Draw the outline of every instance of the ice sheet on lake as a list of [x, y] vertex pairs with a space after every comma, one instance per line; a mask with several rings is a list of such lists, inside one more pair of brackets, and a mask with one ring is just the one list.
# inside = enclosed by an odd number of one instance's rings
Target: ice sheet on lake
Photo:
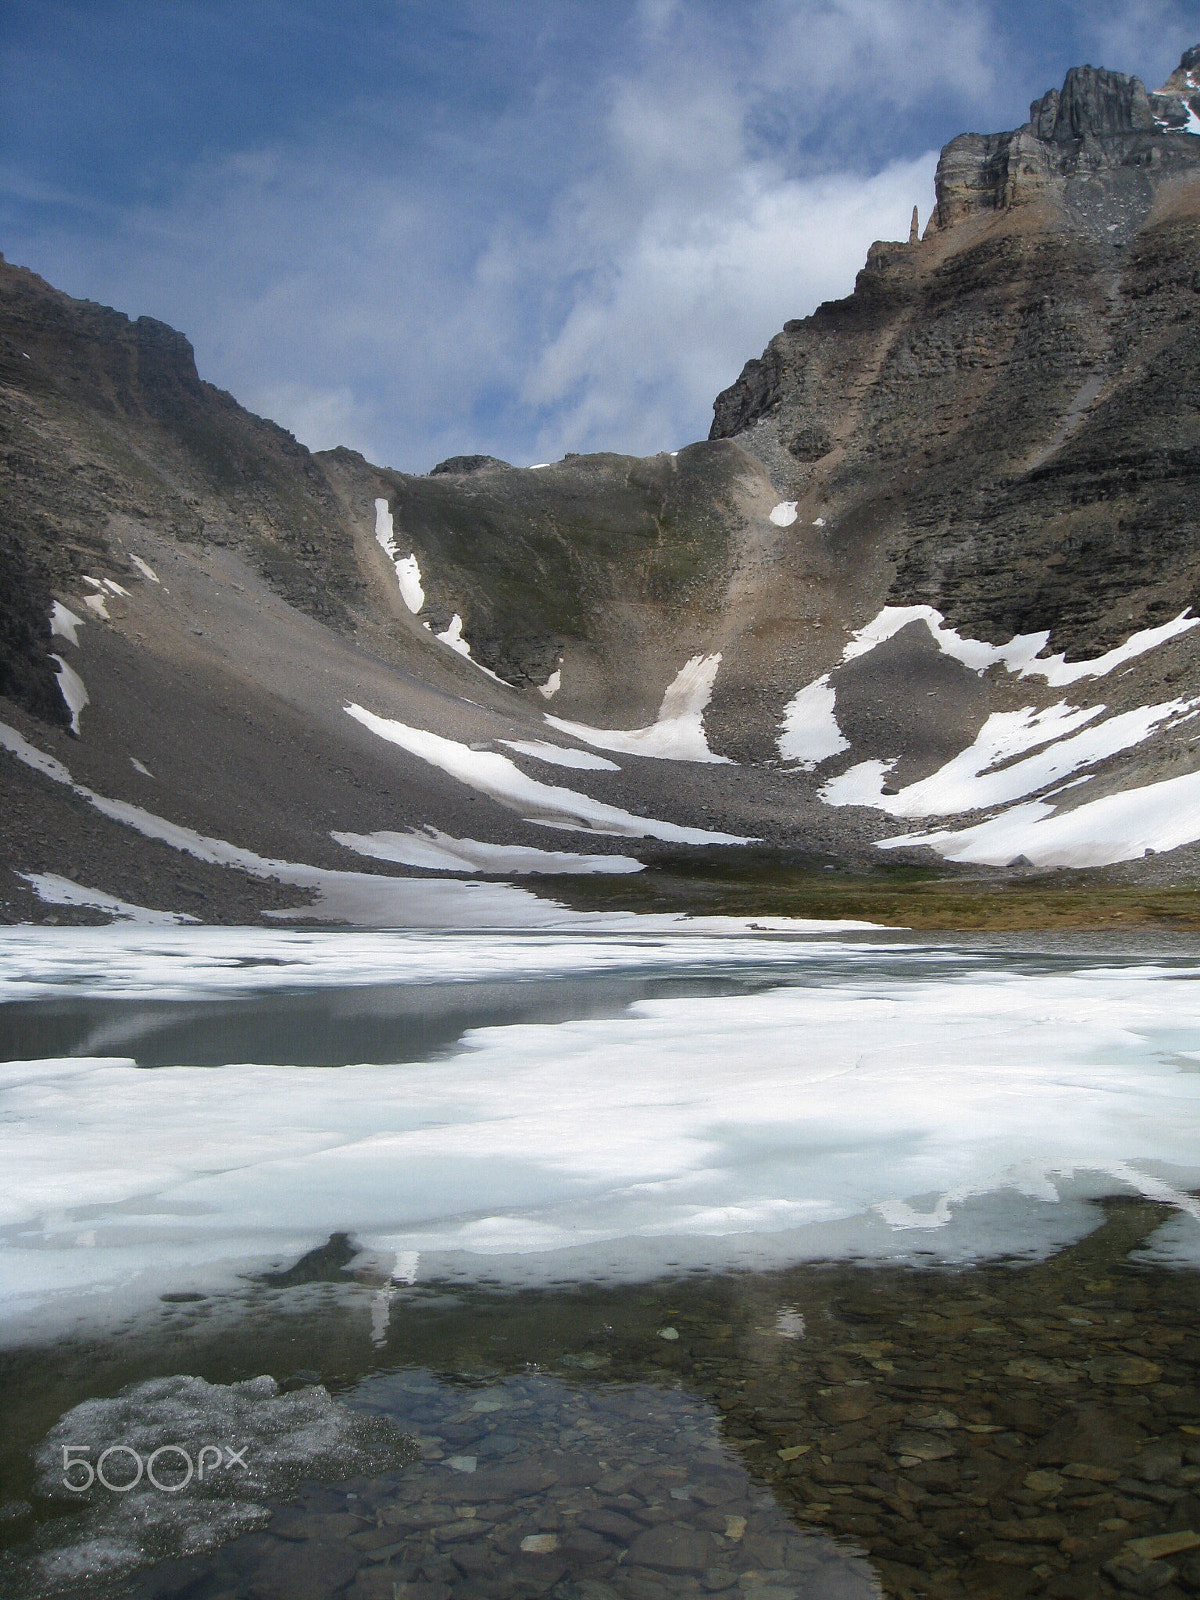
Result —
[[1183, 1204], [1199, 1179], [1200, 1076], [1180, 1051], [1200, 1048], [1195, 967], [953, 971], [864, 961], [850, 949], [839, 982], [823, 963], [811, 982], [757, 992], [641, 1001], [620, 1017], [478, 1029], [452, 1058], [394, 1066], [166, 1068], [142, 1071], [126, 1061], [77, 1058], [0, 1066], [0, 1211], [9, 1315], [51, 1294], [222, 1272], [231, 1261], [295, 1254], [344, 1230], [390, 1265], [401, 1252], [420, 1252], [422, 1274], [591, 1276], [598, 1270], [651, 1275], [672, 1261], [717, 1265], [750, 1247], [774, 1260], [939, 1252], [951, 1259], [1035, 1252], [1088, 1229], [1087, 1197], [1133, 1189]]
[[50, 653], [50, 660], [56, 663], [58, 669], [56, 675], [62, 697], [71, 715], [70, 728], [76, 735], [80, 734], [80, 716], [85, 707], [90, 703], [90, 698], [82, 679], [77, 672], [56, 653]]
[[86, 887], [60, 875], [52, 873], [18, 872], [17, 876], [29, 883], [40, 900], [50, 905], [78, 907], [102, 911], [119, 920], [148, 925], [173, 925], [196, 922], [196, 918], [187, 914], [157, 910], [126, 902], [103, 891]]
[[781, 756], [786, 760], [798, 762], [802, 770], [810, 770], [851, 747], [836, 721], [836, 698], [829, 674], [825, 674], [799, 691], [785, 708], [781, 731], [777, 741]]
[[991, 714], [971, 745], [932, 774], [887, 795], [882, 786], [893, 762], [874, 760], [860, 763], [826, 782], [819, 794], [829, 806], [869, 806], [899, 817], [920, 817], [989, 809], [1029, 795], [1145, 740], [1170, 720], [1191, 713], [1196, 702], [1177, 700], [1139, 708], [1097, 721], [1105, 706], [1074, 708], [1062, 702], [1039, 711], [1036, 707]]
[[556, 766], [584, 770], [620, 771], [619, 765], [591, 751], [579, 750], [539, 740], [515, 740], [503, 739], [498, 742], [510, 749]]
[[[655, 838], [668, 842], [698, 844], [747, 844], [752, 840], [706, 829], [690, 828], [634, 814], [564, 787], [547, 785], [526, 775], [507, 757], [491, 751], [477, 751], [463, 743], [377, 715], [354, 703], [345, 711], [378, 736], [441, 769], [459, 781], [487, 795], [532, 822], [624, 837]], [[566, 731], [575, 731], [575, 725], [555, 723]]]
[[1022, 857], [1034, 867], [1090, 867], [1137, 859], [1152, 851], [1170, 850], [1200, 840], [1200, 771], [1153, 784], [1128, 789], [1057, 812], [1045, 800], [1023, 803], [973, 826], [901, 835], [878, 843], [880, 849], [927, 845], [945, 858], [980, 864], [1007, 865]]
[[547, 723], [569, 736], [600, 748], [660, 759], [728, 764], [728, 758], [714, 754], [709, 748], [703, 725], [703, 712], [709, 702], [722, 657], [720, 652], [710, 656], [696, 655], [685, 664], [665, 692], [656, 721], [647, 727], [630, 730], [599, 729], [546, 714]]
[[360, 854], [415, 867], [465, 874], [480, 872], [495, 874], [624, 874], [643, 870], [643, 863], [621, 855], [589, 855], [565, 851], [549, 851], [533, 847], [505, 845], [455, 838], [432, 826], [400, 832], [382, 830], [367, 834], [333, 831], [333, 840]]
[[[67, 995], [133, 999], [219, 998], [280, 990], [346, 988], [368, 985], [468, 983], [623, 973], [685, 974], [730, 971], [767, 964], [787, 967], [843, 951], [828, 941], [770, 936], [770, 928], [780, 935], [865, 930], [871, 925], [853, 922], [802, 923], [779, 919], [694, 918], [650, 917], [590, 917], [583, 926], [519, 932], [505, 938], [458, 931], [313, 930], [212, 927], [147, 932], [124, 926], [73, 928], [30, 926], [0, 928], [0, 1003]], [[848, 966], [874, 959], [880, 947], [856, 943], [845, 952]]]

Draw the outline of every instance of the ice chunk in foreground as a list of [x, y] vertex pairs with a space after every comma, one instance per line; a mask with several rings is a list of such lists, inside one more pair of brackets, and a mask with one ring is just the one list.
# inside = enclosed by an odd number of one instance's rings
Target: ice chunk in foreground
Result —
[[[292, 1496], [306, 1479], [332, 1480], [396, 1470], [418, 1459], [417, 1447], [389, 1418], [345, 1407], [319, 1385], [283, 1395], [268, 1375], [224, 1387], [190, 1376], [173, 1376], [132, 1385], [113, 1398], [87, 1400], [63, 1416], [33, 1453], [39, 1492], [62, 1505], [76, 1506], [74, 1543], [64, 1541], [61, 1517], [49, 1524], [54, 1545], [29, 1561], [24, 1575], [9, 1558], [6, 1578], [26, 1576], [26, 1593], [77, 1595], [87, 1582], [113, 1581], [161, 1559], [192, 1556], [268, 1522], [271, 1513], [260, 1501]], [[97, 1483], [76, 1493], [67, 1484], [86, 1485], [103, 1458], [102, 1475], [115, 1489]], [[77, 1464], [64, 1476], [64, 1456]]]
[[85, 625], [85, 621], [60, 602], [56, 600], [53, 604], [50, 617], [51, 632], [53, 636], [60, 637], [73, 646], [78, 646], [77, 629]]

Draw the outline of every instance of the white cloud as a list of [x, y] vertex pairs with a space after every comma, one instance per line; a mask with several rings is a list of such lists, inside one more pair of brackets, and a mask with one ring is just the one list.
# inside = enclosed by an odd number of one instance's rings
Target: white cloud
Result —
[[36, 265], [70, 289], [169, 320], [193, 337], [202, 373], [318, 448], [344, 442], [387, 464], [424, 469], [441, 455], [479, 449], [525, 462], [571, 449], [669, 449], [707, 432], [712, 399], [785, 321], [849, 290], [873, 238], [905, 237], [914, 201], [928, 214], [935, 157], [908, 133], [901, 156], [890, 130], [922, 104], [967, 101], [988, 122], [998, 53], [987, 6], [967, 0], [765, 0], [732, 10], [712, 0], [637, 0], [622, 57], [573, 61], [570, 82], [547, 73], [535, 92], [482, 112], [467, 107], [413, 136], [400, 103], [347, 106], [337, 120], [193, 164], [166, 203], [133, 205], [99, 237], [41, 235]]

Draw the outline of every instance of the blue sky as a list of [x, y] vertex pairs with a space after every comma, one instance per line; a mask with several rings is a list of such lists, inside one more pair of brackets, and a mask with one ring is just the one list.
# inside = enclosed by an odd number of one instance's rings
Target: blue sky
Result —
[[705, 435], [714, 395], [785, 321], [850, 288], [872, 238], [905, 236], [912, 204], [929, 213], [936, 149], [956, 132], [1011, 128], [1071, 64], [1087, 60], [1161, 82], [1200, 33], [1199, 0], [349, 0], [8, 0], [0, 54], [0, 91], [8, 111], [0, 157], [0, 250], [71, 293], [167, 320], [193, 339], [201, 373], [318, 448], [344, 442], [387, 464], [420, 471], [451, 452], [486, 451], [521, 463], [600, 447], [644, 453]]

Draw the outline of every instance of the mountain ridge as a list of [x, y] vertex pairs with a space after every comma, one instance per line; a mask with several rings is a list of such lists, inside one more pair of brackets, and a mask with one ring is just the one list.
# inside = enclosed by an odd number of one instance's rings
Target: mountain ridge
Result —
[[[959, 136], [942, 151], [936, 207], [922, 238], [874, 245], [849, 297], [790, 323], [716, 401], [711, 439], [644, 459], [598, 454], [521, 470], [491, 457], [451, 457], [427, 475], [404, 474], [368, 462], [356, 451], [312, 452], [202, 379], [185, 337], [61, 293], [0, 259], [0, 691], [10, 818], [2, 860], [16, 883], [0, 915], [45, 915], [46, 876], [103, 835], [94, 889], [132, 896], [144, 874], [156, 903], [171, 903], [182, 874], [206, 919], [285, 909], [316, 874], [426, 882], [429, 838], [538, 852], [547, 826], [588, 829], [587, 851], [636, 852], [650, 866], [672, 839], [702, 853], [735, 838], [827, 864], [1068, 865], [1160, 879], [1192, 870], [1200, 826], [1188, 721], [1200, 709], [1190, 603], [1200, 597], [1200, 46], [1148, 95], [1135, 78], [1075, 68], [1012, 134]], [[1088, 831], [1091, 806], [1176, 794], [1198, 824], [1185, 839], [1160, 820], [1105, 845], [1052, 842]]]

